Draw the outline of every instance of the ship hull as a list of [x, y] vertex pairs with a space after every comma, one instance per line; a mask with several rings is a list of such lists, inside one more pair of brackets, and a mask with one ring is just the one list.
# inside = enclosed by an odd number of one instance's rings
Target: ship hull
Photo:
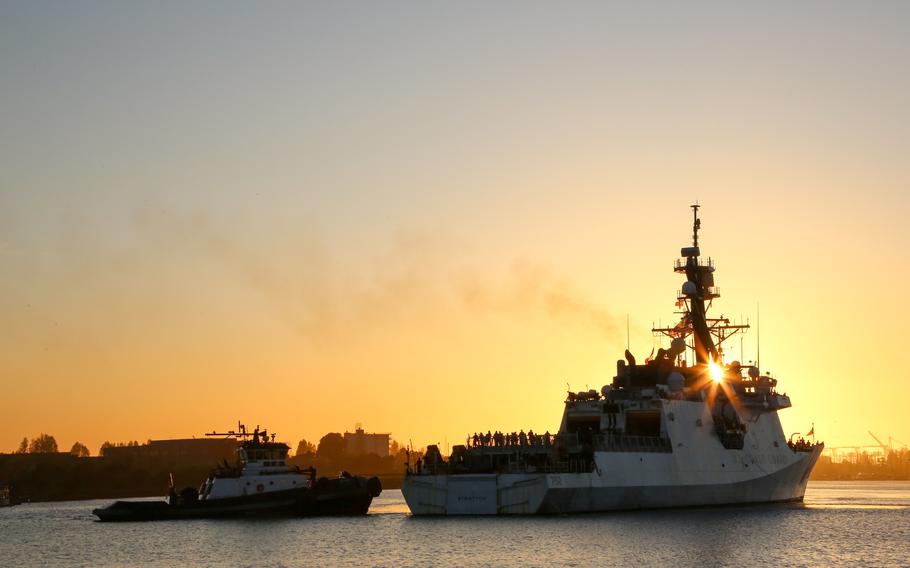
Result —
[[552, 514], [600, 511], [740, 505], [769, 503], [798, 502], [803, 500], [809, 474], [818, 456], [806, 454], [792, 464], [771, 473], [740, 481], [686, 485], [642, 485], [605, 487], [599, 486], [593, 481], [586, 486], [583, 479], [577, 479], [578, 486], [564, 488], [550, 487], [543, 500], [539, 512]]
[[381, 485], [376, 477], [369, 479], [355, 477], [348, 479], [327, 480], [313, 489], [305, 488], [226, 498], [195, 501], [184, 504], [170, 504], [164, 501], [118, 501], [107, 507], [92, 510], [100, 521], [115, 522], [250, 517], [296, 517], [338, 515], [363, 515], [367, 513], [373, 498], [381, 492]]
[[[597, 456], [598, 470], [588, 473], [569, 473], [450, 475], [411, 475], [406, 478], [401, 490], [413, 515], [481, 515], [586, 513], [626, 510], [739, 505], [802, 501], [809, 475], [823, 448], [818, 447], [809, 452], [794, 452], [790, 462], [774, 469], [767, 468], [757, 473], [744, 475], [743, 471], [717, 472], [713, 471], [685, 472], [664, 469], [661, 475], [649, 475], [644, 469], [634, 476], [634, 467], [625, 470], [633, 475], [615, 475], [602, 464], [615, 456]], [[625, 454], [622, 461], [644, 463], [646, 458], [654, 460], [654, 454]]]

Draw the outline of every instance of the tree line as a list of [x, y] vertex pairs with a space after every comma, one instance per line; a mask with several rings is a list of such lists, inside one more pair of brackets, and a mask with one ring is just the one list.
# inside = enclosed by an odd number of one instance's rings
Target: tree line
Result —
[[335, 431], [325, 435], [315, 444], [304, 439], [298, 443], [295, 455], [289, 460], [291, 464], [300, 467], [314, 467], [323, 475], [333, 475], [344, 470], [355, 474], [383, 476], [383, 484], [392, 487], [399, 486], [406, 462], [413, 463], [424, 455], [424, 449], [410, 451], [395, 441], [390, 441], [389, 455], [363, 454], [353, 455], [348, 453], [343, 435]]
[[[295, 457], [300, 457], [310, 454], [329, 459], [338, 459], [343, 458], [346, 454], [346, 442], [342, 433], [330, 432], [325, 435], [319, 440], [318, 444], [313, 444], [305, 439], [301, 439], [298, 444], [295, 453]], [[389, 453], [392, 456], [396, 456], [400, 453], [404, 452], [405, 448], [396, 441], [391, 439]]]
[[[19, 454], [56, 453], [59, 451], [57, 442], [54, 436], [44, 433], [38, 436], [29, 440], [27, 437], [23, 437], [16, 452], [14, 452]], [[68, 452], [78, 457], [87, 457], [91, 455], [90, 450], [82, 443], [76, 441]]]
[[[295, 457], [302, 458], [308, 457], [312, 458], [316, 457], [332, 461], [343, 461], [347, 456], [345, 439], [341, 433], [330, 432], [320, 438], [317, 445], [301, 438], [296, 448]], [[23, 437], [15, 454], [55, 453], [59, 452], [58, 444], [54, 436], [44, 433], [31, 439]], [[99, 455], [103, 456], [108, 448], [117, 447], [131, 447], [141, 445], [137, 440], [113, 443], [107, 440], [100, 446]], [[78, 457], [91, 457], [91, 452], [86, 445], [76, 441], [71, 448], [69, 453]], [[393, 439], [390, 445], [390, 456], [395, 458], [405, 455], [406, 449]]]

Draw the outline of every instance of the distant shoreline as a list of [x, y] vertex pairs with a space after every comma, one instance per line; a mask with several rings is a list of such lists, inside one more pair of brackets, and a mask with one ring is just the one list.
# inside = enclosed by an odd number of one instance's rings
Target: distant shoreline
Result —
[[[198, 487], [217, 463], [234, 458], [235, 443], [217, 440], [185, 440], [139, 446], [114, 447], [100, 457], [80, 457], [64, 452], [0, 454], [0, 488], [9, 487], [9, 499], [12, 503], [65, 501], [95, 499], [121, 499], [133, 497], [163, 497], [168, 492], [168, 480], [171, 475], [179, 487]], [[315, 466], [319, 474], [331, 476], [346, 470], [353, 474], [379, 477], [383, 489], [399, 489], [403, 481], [405, 456], [338, 456], [334, 460], [311, 452], [288, 459], [291, 465], [303, 468]], [[858, 482], [873, 481], [910, 481], [910, 454], [904, 450], [890, 453], [883, 461], [835, 462], [824, 456], [812, 471], [810, 481]], [[163, 453], [157, 446], [166, 447], [170, 453]], [[412, 454], [410, 459], [416, 459], [420, 454]]]

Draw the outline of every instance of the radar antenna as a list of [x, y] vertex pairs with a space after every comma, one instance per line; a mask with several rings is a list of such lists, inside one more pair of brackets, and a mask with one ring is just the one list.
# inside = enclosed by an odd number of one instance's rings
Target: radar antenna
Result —
[[[240, 440], [244, 440], [251, 437], [254, 443], [260, 442], [264, 443], [268, 442], [270, 436], [267, 429], [260, 429], [258, 424], [253, 432], [249, 432], [246, 426], [238, 421], [237, 430], [229, 430], [225, 432], [221, 432], [213, 431], [204, 435], [208, 437], [232, 437]], [[274, 442], [275, 435], [274, 432], [271, 437]]]
[[701, 221], [697, 213], [701, 206], [697, 203], [690, 206], [693, 212], [693, 246], [681, 249], [682, 259], [676, 261], [674, 271], [685, 275], [687, 279], [678, 293], [676, 305], [680, 310], [681, 319], [674, 327], [654, 327], [651, 332], [662, 334], [672, 338], [693, 336], [692, 345], [686, 345], [694, 350], [696, 365], [722, 360], [722, 343], [737, 332], [750, 328], [748, 324], [735, 324], [722, 315], [718, 318], [708, 318], [707, 313], [713, 300], [720, 296], [719, 291], [714, 285], [714, 264], [710, 257], [705, 261], [701, 261], [698, 237]]

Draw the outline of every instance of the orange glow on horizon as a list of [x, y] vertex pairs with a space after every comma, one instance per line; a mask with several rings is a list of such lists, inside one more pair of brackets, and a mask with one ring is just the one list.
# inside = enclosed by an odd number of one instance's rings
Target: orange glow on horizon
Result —
[[[719, 296], [710, 313], [752, 323], [752, 330], [724, 344], [724, 358], [747, 365], [758, 360], [756, 304], [761, 304], [761, 374], [774, 377], [793, 405], [779, 413], [786, 433], [814, 430], [830, 447], [872, 443], [868, 432], [910, 441], [904, 376], [910, 252], [910, 83], [905, 72], [910, 39], [893, 8], [792, 9], [785, 27], [758, 8], [717, 26], [717, 9], [680, 7], [682, 26], [634, 3], [529, 9], [515, 25], [508, 5], [449, 15], [449, 10], [376, 7], [372, 18], [321, 3], [288, 3], [282, 10], [224, 11], [213, 21], [205, 5], [159, 13], [80, 6], [77, 20], [55, 8], [14, 9], [4, 16], [4, 95], [0, 100], [5, 146], [0, 155], [0, 381], [5, 405], [0, 414], [0, 452], [15, 451], [23, 437], [53, 434], [64, 451], [78, 441], [96, 454], [101, 443], [189, 437], [237, 423], [260, 424], [291, 444], [362, 426], [416, 446], [455, 444], [477, 430], [556, 431], [566, 393], [610, 385], [627, 346], [638, 361], [668, 344], [651, 335], [652, 322], [675, 323], [674, 303], [684, 279], [671, 266], [692, 239], [692, 202], [701, 203], [700, 254], [716, 261]], [[730, 386], [700, 367], [697, 388]], [[289, 21], [305, 23], [319, 33], [303, 33]]]

